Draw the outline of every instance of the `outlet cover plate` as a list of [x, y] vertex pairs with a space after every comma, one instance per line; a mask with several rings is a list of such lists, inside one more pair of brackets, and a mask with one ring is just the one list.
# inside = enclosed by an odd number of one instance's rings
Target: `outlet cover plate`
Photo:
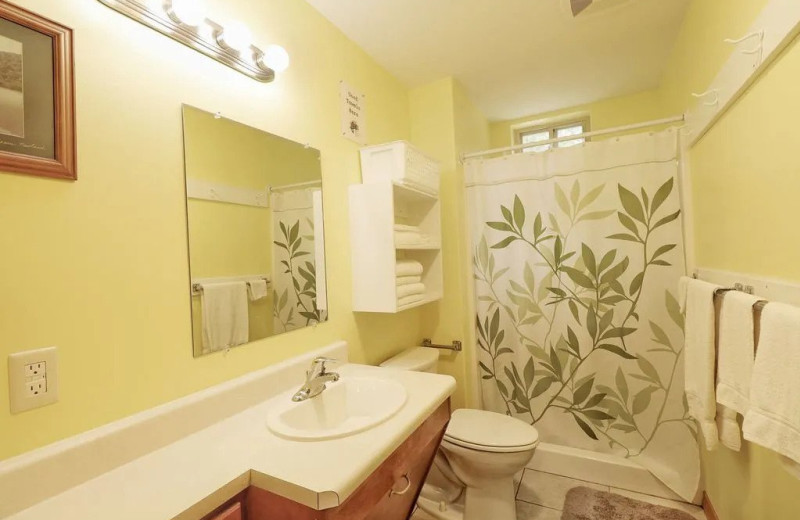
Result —
[[[58, 398], [58, 381], [57, 350], [56, 346], [9, 354], [8, 363], [10, 410], [13, 414], [40, 407], [57, 402]], [[46, 379], [44, 392], [33, 395], [28, 390], [28, 384], [34, 379], [38, 380], [42, 378]], [[44, 363], [45, 372], [37, 374], [34, 378], [29, 377], [30, 365]]]

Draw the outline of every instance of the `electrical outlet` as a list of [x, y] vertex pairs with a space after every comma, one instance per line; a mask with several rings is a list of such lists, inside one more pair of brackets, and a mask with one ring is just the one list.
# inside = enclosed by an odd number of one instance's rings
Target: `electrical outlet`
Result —
[[57, 402], [58, 398], [58, 385], [57, 352], [56, 346], [11, 354], [8, 358], [9, 392], [11, 413], [17, 413]]
[[32, 398], [47, 392], [47, 380], [44, 378], [40, 378], [33, 380], [25, 382], [25, 394], [24, 394], [26, 398]]
[[25, 375], [26, 379], [31, 379], [42, 378], [46, 377], [46, 362], [40, 360], [40, 362], [28, 364], [25, 365]]

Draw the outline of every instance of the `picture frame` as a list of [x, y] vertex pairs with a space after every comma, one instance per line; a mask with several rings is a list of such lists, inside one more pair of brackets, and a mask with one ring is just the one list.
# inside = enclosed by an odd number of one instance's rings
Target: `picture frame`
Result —
[[73, 44], [73, 30], [4, 0], [0, 0], [0, 172], [12, 172], [60, 179], [77, 180]]

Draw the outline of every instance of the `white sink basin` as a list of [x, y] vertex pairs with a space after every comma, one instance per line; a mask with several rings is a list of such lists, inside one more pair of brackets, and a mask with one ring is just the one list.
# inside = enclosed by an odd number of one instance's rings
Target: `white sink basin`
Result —
[[407, 400], [406, 389], [398, 382], [386, 379], [366, 377], [351, 377], [343, 376], [340, 381], [328, 384], [327, 388], [318, 396], [299, 403], [291, 402], [288, 396], [286, 405], [280, 405], [270, 413], [267, 419], [267, 425], [272, 432], [287, 439], [305, 441], [315, 441], [345, 437], [371, 428], [387, 420], [400, 410]]

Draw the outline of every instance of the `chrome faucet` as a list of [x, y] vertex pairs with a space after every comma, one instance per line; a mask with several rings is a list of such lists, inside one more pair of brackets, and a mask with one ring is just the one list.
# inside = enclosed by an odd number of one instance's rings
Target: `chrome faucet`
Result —
[[311, 368], [306, 373], [306, 379], [305, 384], [292, 396], [292, 401], [299, 402], [315, 397], [324, 391], [328, 382], [335, 382], [339, 380], [339, 374], [334, 372], [327, 372], [326, 363], [336, 363], [336, 359], [321, 357], [317, 357], [312, 362]]

